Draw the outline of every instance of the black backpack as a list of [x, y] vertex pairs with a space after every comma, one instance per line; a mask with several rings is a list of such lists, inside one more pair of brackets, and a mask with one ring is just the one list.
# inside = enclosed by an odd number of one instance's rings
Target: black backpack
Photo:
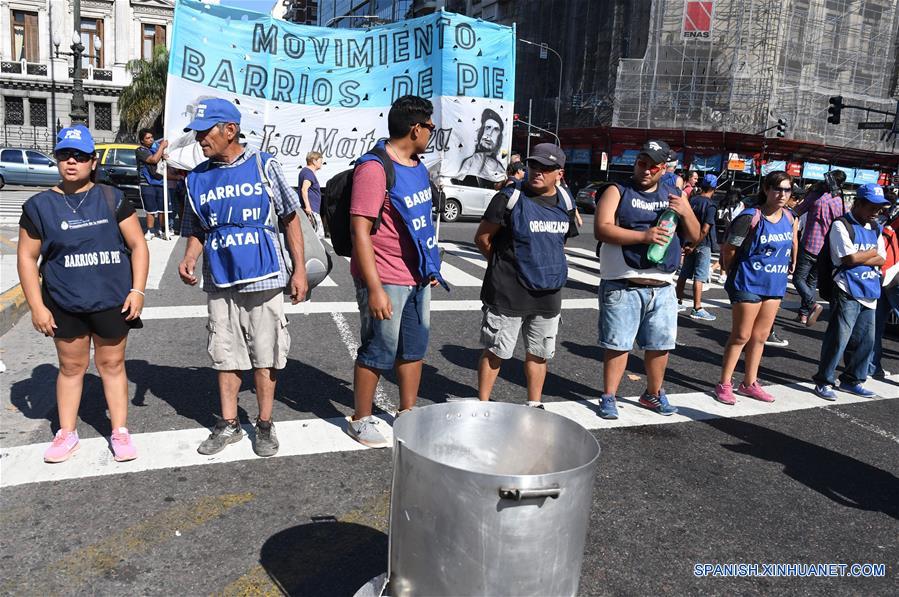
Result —
[[[350, 257], [352, 253], [352, 238], [350, 226], [350, 209], [355, 168], [338, 173], [329, 180], [325, 190], [325, 211], [329, 228], [331, 243], [337, 255]], [[370, 149], [367, 153], [375, 156], [384, 168], [387, 182], [386, 187], [388, 193], [395, 183], [395, 173], [393, 162], [384, 149], [376, 146]], [[376, 232], [381, 223], [381, 211], [372, 227], [372, 233]]]
[[833, 229], [833, 225], [837, 220], [842, 221], [848, 232], [850, 242], [854, 243], [855, 230], [852, 224], [844, 215], [834, 220], [825, 236], [824, 242], [822, 248], [817, 257], [817, 288], [820, 297], [825, 300], [832, 301], [834, 297], [836, 284], [834, 279], [836, 271], [840, 268], [833, 266], [832, 256], [829, 237]]

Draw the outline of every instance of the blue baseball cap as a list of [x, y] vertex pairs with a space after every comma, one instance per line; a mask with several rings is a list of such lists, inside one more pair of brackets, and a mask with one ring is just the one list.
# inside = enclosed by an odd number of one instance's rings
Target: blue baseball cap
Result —
[[195, 131], [205, 131], [220, 123], [233, 123], [240, 124], [241, 120], [241, 114], [234, 104], [227, 100], [219, 98], [210, 98], [198, 101], [196, 108], [195, 117], [184, 129], [184, 132]]
[[884, 196], [883, 188], [879, 185], [875, 183], [869, 183], [859, 187], [856, 192], [856, 197], [873, 204], [884, 205], [891, 203]]
[[57, 142], [54, 148], [54, 152], [65, 149], [74, 149], [89, 154], [93, 154], [95, 150], [95, 145], [94, 140], [88, 128], [81, 124], [61, 129], [57, 136]]
[[713, 174], [705, 174], [702, 180], [705, 183], [714, 187], [716, 187], [718, 183], [718, 177]]

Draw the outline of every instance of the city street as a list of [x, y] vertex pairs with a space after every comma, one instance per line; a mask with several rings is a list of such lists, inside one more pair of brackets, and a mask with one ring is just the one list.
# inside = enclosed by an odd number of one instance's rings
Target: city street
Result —
[[[312, 293], [311, 302], [289, 307], [290, 358], [279, 379], [274, 417], [282, 449], [275, 458], [259, 459], [250, 450], [256, 405], [249, 377], [240, 393], [240, 417], [249, 436], [214, 457], [195, 453], [219, 409], [216, 379], [206, 353], [206, 308], [202, 290], [182, 285], [176, 272], [185, 241], [150, 241], [151, 262], [143, 329], [130, 334], [126, 365], [130, 395], [129, 426], [140, 454], [135, 462], [115, 463], [105, 438], [110, 432], [100, 380], [93, 365], [86, 377], [78, 430], [83, 442], [79, 453], [65, 464], [45, 465], [40, 456], [58, 425], [54, 391], [57, 361], [52, 342], [33, 331], [28, 314], [0, 340], [7, 371], [0, 376], [0, 544], [3, 566], [0, 593], [14, 595], [82, 594], [187, 595], [351, 595], [367, 581], [386, 571], [392, 450], [365, 450], [343, 434], [343, 418], [352, 412], [352, 364], [360, 331], [348, 260], [336, 256], [332, 276]], [[778, 400], [768, 405], [742, 397], [730, 408], [711, 399], [731, 321], [726, 293], [714, 283], [704, 297], [717, 322], [698, 322], [681, 315], [677, 350], [672, 353], [665, 388], [680, 414], [663, 418], [638, 407], [636, 401], [646, 382], [640, 353], [633, 353], [620, 392], [621, 419], [608, 422], [597, 417], [602, 351], [596, 347], [598, 266], [589, 215], [580, 236], [568, 242], [569, 275], [556, 354], [544, 388], [547, 410], [572, 418], [592, 431], [601, 447], [580, 590], [582, 595], [701, 594], [894, 595], [899, 552], [899, 375], [866, 384], [881, 397], [863, 400], [840, 392], [832, 404], [810, 392], [827, 315], [811, 330], [794, 322], [797, 297], [791, 289], [775, 326], [789, 347], [767, 347], [759, 375]], [[475, 395], [481, 303], [478, 297], [485, 264], [473, 247], [475, 221], [441, 225], [440, 237], [447, 254], [443, 271], [453, 288], [433, 291], [430, 347], [424, 370], [419, 406]], [[694, 575], [694, 566], [709, 563], [788, 564], [885, 564], [881, 578], [705, 578]], [[498, 401], [524, 403], [523, 349], [520, 342], [513, 359], [504, 365], [493, 396]], [[391, 423], [398, 398], [393, 376], [386, 376], [376, 397], [384, 423]], [[884, 369], [899, 373], [899, 341], [884, 337]]]

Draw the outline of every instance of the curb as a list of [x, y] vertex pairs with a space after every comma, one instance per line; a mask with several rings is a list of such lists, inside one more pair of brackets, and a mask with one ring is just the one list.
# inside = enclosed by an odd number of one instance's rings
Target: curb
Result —
[[0, 336], [9, 331], [12, 327], [28, 309], [24, 293], [20, 284], [17, 285], [0, 295]]

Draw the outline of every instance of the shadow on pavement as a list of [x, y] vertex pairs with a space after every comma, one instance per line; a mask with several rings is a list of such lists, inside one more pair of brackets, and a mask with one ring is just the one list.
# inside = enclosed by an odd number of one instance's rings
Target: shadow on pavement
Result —
[[352, 595], [368, 581], [386, 571], [388, 556], [388, 536], [382, 532], [367, 526], [328, 519], [324, 521], [295, 526], [276, 533], [263, 544], [260, 554], [260, 563], [274, 583], [284, 594], [310, 596]]
[[[576, 401], [600, 397], [600, 388], [585, 385], [571, 379], [563, 377], [554, 373], [551, 360], [544, 384], [543, 397], [552, 396]], [[473, 348], [456, 345], [446, 344], [439, 349], [441, 353], [450, 363], [472, 371], [472, 377], [476, 383], [478, 362], [482, 352], [482, 348]], [[527, 382], [524, 373], [524, 362], [516, 356], [502, 363], [498, 378], [522, 388], [522, 396], [526, 396]], [[477, 386], [470, 386], [468, 396], [477, 395]]]
[[718, 418], [702, 421], [707, 425], [737, 439], [741, 443], [721, 445], [732, 452], [782, 464], [784, 474], [842, 506], [868, 511], [881, 512], [895, 519], [899, 519], [899, 501], [895, 500], [899, 492], [899, 479], [891, 473], [846, 455], [743, 420]]
[[[43, 364], [34, 368], [30, 377], [14, 383], [10, 390], [10, 402], [28, 419], [46, 419], [50, 424], [50, 429], [53, 435], [59, 430], [59, 418], [55, 390], [58, 369], [55, 365]], [[79, 409], [79, 419], [92, 427], [102, 436], [109, 436], [111, 432], [111, 424], [106, 414], [106, 402], [101, 380], [97, 375], [86, 373], [84, 378], [81, 403]]]

